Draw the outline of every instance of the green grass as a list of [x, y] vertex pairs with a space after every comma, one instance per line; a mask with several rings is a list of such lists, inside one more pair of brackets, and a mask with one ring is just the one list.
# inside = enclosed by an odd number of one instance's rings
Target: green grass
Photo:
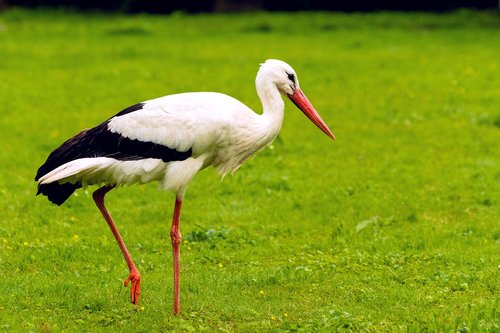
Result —
[[[498, 332], [500, 328], [499, 296], [500, 292], [500, 110], [500, 20], [499, 13], [399, 14], [260, 13], [221, 15], [128, 16], [16, 10], [0, 13], [0, 173], [0, 331], [69, 331], [148, 332], [169, 331], [343, 331]], [[141, 300], [142, 311], [134, 312], [122, 283], [128, 273], [116, 243], [90, 197], [91, 189], [80, 191], [60, 208], [35, 195], [34, 173], [51, 150], [83, 128], [91, 127], [136, 102], [176, 92], [204, 90], [226, 92], [259, 111], [261, 107], [253, 84], [258, 64], [271, 57], [288, 61], [298, 73], [302, 87], [339, 139], [334, 144], [288, 102], [282, 131], [275, 143], [222, 182], [211, 168], [200, 173], [187, 190], [181, 227], [185, 241], [182, 250], [182, 317], [171, 316], [172, 272], [169, 231], [174, 198], [154, 185], [127, 187], [111, 192], [107, 202], [143, 276]]]

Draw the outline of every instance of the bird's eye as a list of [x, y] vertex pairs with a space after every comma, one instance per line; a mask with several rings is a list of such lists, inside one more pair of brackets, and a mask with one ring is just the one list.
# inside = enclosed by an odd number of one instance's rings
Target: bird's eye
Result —
[[294, 74], [287, 73], [288, 77], [288, 79], [294, 83], [295, 85], [295, 78]]

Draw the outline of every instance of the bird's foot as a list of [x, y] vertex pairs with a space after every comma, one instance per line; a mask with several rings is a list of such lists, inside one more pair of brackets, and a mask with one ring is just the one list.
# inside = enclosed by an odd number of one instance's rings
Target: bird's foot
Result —
[[130, 272], [129, 276], [128, 276], [124, 282], [124, 286], [127, 287], [130, 281], [131, 282], [130, 297], [131, 301], [135, 306], [137, 311], [137, 306], [139, 302], [140, 289], [140, 285], [141, 279], [140, 274], [136, 268], [134, 267]]

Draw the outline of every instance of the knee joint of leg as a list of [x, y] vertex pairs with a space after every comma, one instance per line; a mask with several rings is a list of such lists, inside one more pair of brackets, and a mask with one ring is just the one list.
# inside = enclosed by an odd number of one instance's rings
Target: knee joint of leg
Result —
[[178, 231], [172, 231], [171, 230], [170, 235], [172, 242], [173, 242], [177, 244], [181, 243], [182, 237], [180, 232]]
[[99, 190], [97, 190], [93, 192], [92, 196], [94, 200], [95, 201], [102, 201], [102, 196], [100, 192], [97, 191]]

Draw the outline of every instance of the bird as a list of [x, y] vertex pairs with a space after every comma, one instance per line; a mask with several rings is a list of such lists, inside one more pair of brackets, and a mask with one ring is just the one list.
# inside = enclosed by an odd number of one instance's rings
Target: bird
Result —
[[243, 162], [271, 143], [279, 134], [284, 116], [285, 105], [283, 97], [287, 97], [323, 132], [332, 139], [336, 138], [301, 89], [297, 75], [293, 68], [285, 62], [277, 59], [269, 59], [260, 65], [255, 80], [256, 89], [264, 111], [257, 113], [235, 98], [216, 92], [189, 92], [173, 94], [139, 103], [124, 109], [95, 127], [83, 130], [63, 143], [49, 154], [48, 158], [39, 168], [36, 175], [37, 193], [46, 196], [50, 202], [60, 206], [78, 189], [93, 185], [100, 185], [92, 194], [94, 202], [107, 223], [117, 242], [128, 266], [129, 274], [123, 286], [131, 285], [130, 300], [137, 311], [141, 287], [141, 276], [104, 202], [105, 195], [114, 188], [124, 185], [159, 182], [164, 190], [174, 192], [175, 201], [170, 234], [173, 257], [174, 283], [173, 294], [173, 315], [180, 315], [180, 247], [182, 238], [180, 230], [181, 209], [187, 185], [199, 171], [210, 166], [214, 167], [222, 177], [237, 170]]

